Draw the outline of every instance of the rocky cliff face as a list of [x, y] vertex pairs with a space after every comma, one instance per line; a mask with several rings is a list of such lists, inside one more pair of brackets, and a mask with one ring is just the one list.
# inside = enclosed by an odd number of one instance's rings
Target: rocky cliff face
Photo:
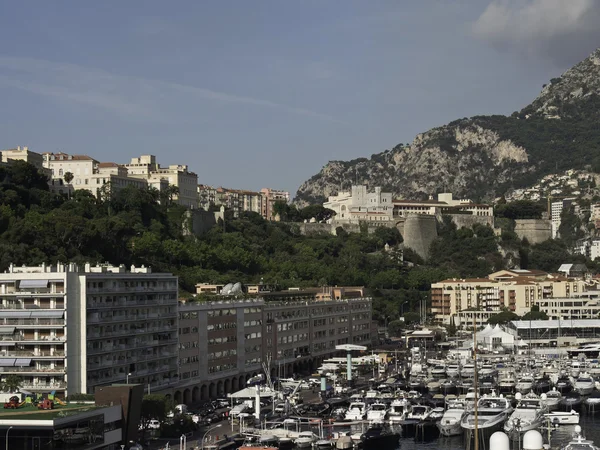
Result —
[[422, 198], [441, 191], [452, 192], [457, 196], [483, 200], [489, 200], [510, 187], [525, 185], [537, 177], [558, 169], [579, 168], [600, 161], [600, 131], [596, 124], [600, 114], [600, 48], [589, 57], [546, 85], [539, 96], [527, 107], [511, 116], [481, 116], [459, 120], [416, 136], [412, 143], [398, 146], [368, 158], [361, 158], [350, 161], [331, 161], [319, 172], [301, 185], [297, 193], [296, 202], [300, 204], [322, 202], [327, 196], [348, 188], [356, 181], [374, 186], [381, 186], [399, 197], [410, 198]]

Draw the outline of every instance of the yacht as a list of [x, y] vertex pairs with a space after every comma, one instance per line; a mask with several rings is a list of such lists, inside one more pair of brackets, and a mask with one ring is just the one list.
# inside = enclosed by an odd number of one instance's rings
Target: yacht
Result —
[[389, 413], [388, 411], [389, 421], [392, 423], [399, 422], [405, 420], [407, 415], [411, 408], [411, 403], [407, 399], [403, 398], [399, 399], [393, 401], [390, 406]]
[[370, 428], [361, 436], [362, 446], [363, 450], [394, 450], [398, 447], [400, 436], [398, 433], [394, 433], [380, 426]]
[[[514, 410], [509, 400], [501, 395], [499, 396], [493, 394], [491, 395], [486, 395], [479, 399], [477, 403], [477, 427], [480, 433], [485, 433], [485, 439], [489, 439], [492, 433], [501, 430], [505, 421]], [[475, 429], [475, 411], [471, 410], [464, 415], [461, 421], [461, 426], [465, 431], [470, 432]]]
[[557, 380], [555, 384], [556, 388], [560, 393], [564, 395], [572, 391], [573, 387], [571, 380], [566, 374], [561, 374]]
[[465, 378], [473, 378], [475, 373], [475, 367], [473, 363], [468, 363], [463, 366], [461, 372], [461, 376]]
[[503, 370], [499, 374], [499, 378], [497, 386], [500, 393], [514, 393], [516, 385], [516, 380], [515, 376], [514, 371]]
[[555, 411], [559, 409], [560, 403], [562, 396], [560, 392], [555, 389], [557, 388], [553, 388], [553, 390], [546, 393], [546, 404], [548, 408], [549, 411]]
[[567, 352], [570, 358], [577, 357], [583, 353], [587, 359], [597, 359], [600, 355], [600, 343], [588, 343], [582, 345], [576, 349], [572, 350], [568, 350]]
[[383, 403], [373, 403], [368, 410], [366, 419], [371, 423], [383, 423], [388, 413], [386, 405]]
[[533, 376], [529, 374], [524, 374], [518, 381], [516, 385], [516, 391], [522, 394], [526, 394], [530, 392], [533, 388], [534, 380]]
[[458, 400], [452, 400], [447, 403], [447, 408], [441, 419], [437, 424], [441, 434], [444, 436], [453, 436], [460, 435], [462, 431], [461, 424], [461, 420], [466, 411], [466, 405], [464, 401]]
[[440, 392], [441, 386], [441, 382], [438, 380], [434, 379], [429, 382], [428, 382], [426, 386], [427, 390], [430, 394], [436, 394]]
[[599, 447], [596, 446], [592, 440], [586, 440], [582, 434], [582, 429], [578, 424], [575, 428], [573, 439], [562, 447], [561, 446], [561, 450], [599, 450]]
[[516, 408], [504, 425], [504, 431], [508, 434], [518, 435], [521, 433], [534, 429], [538, 429], [544, 422], [544, 415], [548, 413], [548, 408], [545, 402], [545, 396], [541, 398], [523, 397], [517, 393], [516, 398], [518, 402]]
[[564, 425], [571, 425], [579, 423], [579, 413], [573, 410], [568, 412], [557, 411], [545, 414], [545, 419], [550, 422], [553, 426]]
[[313, 446], [319, 439], [315, 434], [310, 431], [304, 431], [300, 432], [294, 442], [297, 448], [308, 448]]
[[574, 386], [577, 391], [582, 395], [588, 395], [594, 390], [595, 386], [594, 380], [592, 378], [586, 371], [578, 377], [575, 381]]
[[360, 421], [365, 419], [366, 415], [366, 404], [363, 402], [354, 402], [349, 405], [348, 411], [347, 411], [344, 419], [354, 421]]
[[460, 374], [460, 366], [457, 364], [449, 364], [446, 368], [446, 374], [447, 376], [452, 378], [454, 377], [458, 377]]
[[435, 378], [444, 378], [446, 375], [446, 366], [442, 364], [439, 364], [434, 366], [431, 370], [431, 376]]
[[430, 416], [432, 410], [431, 407], [424, 405], [415, 405], [407, 415], [406, 418], [407, 422], [409, 420], [423, 421]]

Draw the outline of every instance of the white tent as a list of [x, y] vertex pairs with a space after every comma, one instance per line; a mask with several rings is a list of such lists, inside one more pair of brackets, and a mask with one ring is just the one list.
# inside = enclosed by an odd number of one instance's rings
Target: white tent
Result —
[[[243, 399], [254, 399], [256, 396], [257, 387], [247, 387], [237, 392], [226, 395], [230, 398]], [[269, 397], [275, 397], [279, 394], [275, 391], [270, 390], [272, 389], [266, 387], [262, 387], [259, 392], [260, 398]]]
[[492, 350], [498, 347], [514, 347], [515, 343], [515, 336], [502, 330], [498, 325], [488, 333], [481, 338], [483, 339], [478, 339], [478, 343], [483, 343], [484, 347], [489, 348], [487, 349]]

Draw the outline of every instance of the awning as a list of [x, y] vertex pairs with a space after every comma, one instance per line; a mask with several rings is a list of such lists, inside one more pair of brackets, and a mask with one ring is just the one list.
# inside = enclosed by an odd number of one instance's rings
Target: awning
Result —
[[10, 335], [14, 334], [16, 328], [14, 327], [8, 327], [0, 326], [0, 334], [5, 334]]
[[21, 288], [47, 288], [48, 286], [49, 280], [45, 279], [46, 280], [37, 280], [33, 279], [35, 280], [21, 280], [19, 286]]
[[0, 359], [0, 367], [13, 367], [16, 360], [17, 359], [11, 358], [13, 359]]
[[34, 318], [62, 318], [64, 315], [64, 310], [36, 310], [31, 312], [31, 317]]
[[16, 359], [15, 363], [14, 365], [16, 366], [25, 367], [30, 365], [32, 360], [30, 359]]
[[0, 311], [0, 319], [5, 318], [30, 318], [31, 316], [31, 311], [27, 310], [28, 311]]

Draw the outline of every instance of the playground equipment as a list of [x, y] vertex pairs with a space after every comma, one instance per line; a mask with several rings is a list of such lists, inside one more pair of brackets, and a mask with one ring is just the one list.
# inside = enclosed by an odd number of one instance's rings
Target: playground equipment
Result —
[[49, 410], [54, 409], [54, 402], [51, 400], [47, 399], [43, 399], [37, 404], [38, 409], [45, 410]]
[[54, 402], [55, 402], [62, 406], [66, 406], [67, 404], [67, 403], [60, 399], [56, 397], [54, 397]]
[[9, 401], [4, 403], [4, 409], [15, 409], [21, 407], [26, 402], [21, 402], [18, 396], [14, 396], [10, 397]]

